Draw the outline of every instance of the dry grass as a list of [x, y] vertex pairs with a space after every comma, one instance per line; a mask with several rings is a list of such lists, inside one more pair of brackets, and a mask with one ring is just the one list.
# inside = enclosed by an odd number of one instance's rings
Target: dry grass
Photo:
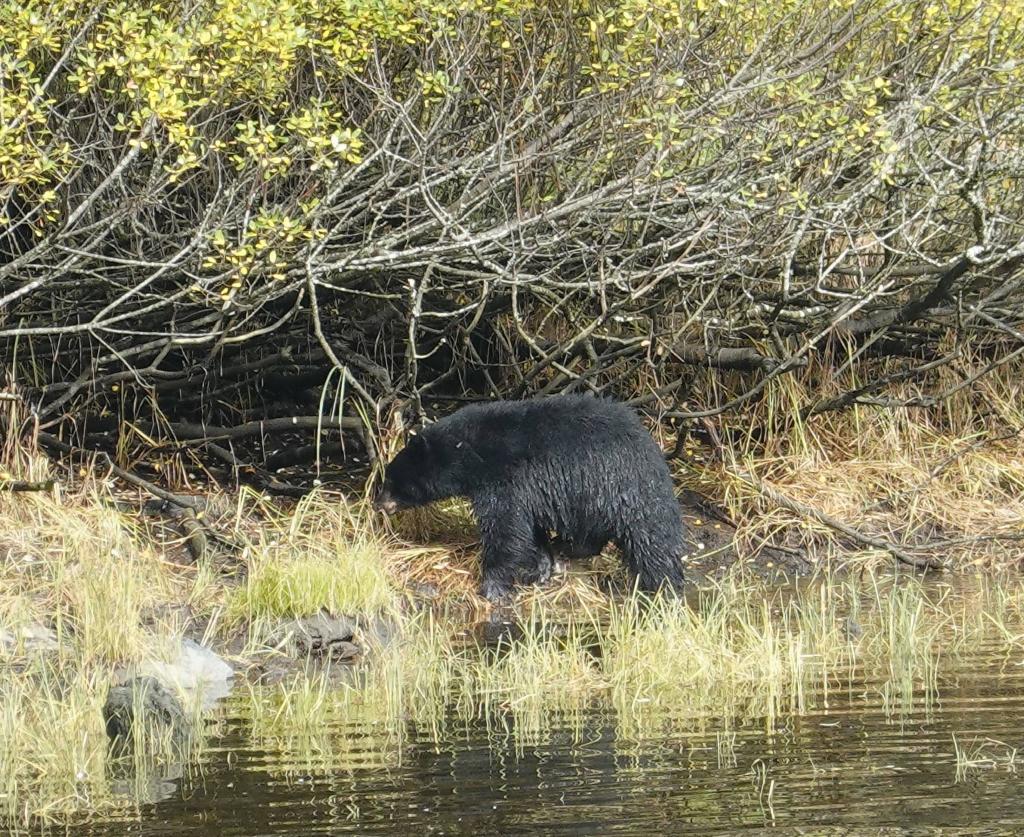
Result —
[[[802, 419], [799, 412], [817, 399], [834, 395], [856, 384], [855, 373], [832, 378], [827, 370], [810, 367], [801, 374], [782, 378], [769, 388], [763, 400], [725, 421], [721, 430], [744, 428], [725, 443], [707, 467], [681, 469], [682, 480], [722, 502], [739, 525], [737, 541], [748, 550], [768, 542], [806, 548], [811, 559], [826, 562], [835, 558], [890, 562], [891, 557], [849, 543], [823, 524], [778, 507], [758, 492], [755, 485], [766, 482], [791, 499], [892, 543], [912, 547], [929, 545], [953, 569], [1019, 566], [1024, 546], [1024, 368], [1004, 368], [951, 396], [941, 407], [899, 409], [867, 405]], [[920, 390], [909, 383], [886, 392], [893, 399], [920, 397]], [[927, 389], [934, 391], [953, 387], [957, 379], [945, 369]], [[693, 445], [688, 450], [697, 461], [703, 453]], [[716, 391], [714, 398], [728, 399], [728, 391]]]
[[[1015, 647], [1024, 646], [1024, 588], [1018, 580], [991, 582], [979, 578], [973, 587], [929, 586], [914, 580], [824, 578], [800, 590], [773, 588], [735, 573], [695, 595], [689, 603], [609, 598], [582, 572], [563, 585], [527, 594], [517, 605], [519, 635], [485, 648], [466, 630], [469, 615], [456, 590], [430, 611], [391, 611], [400, 622], [397, 640], [345, 679], [323, 668], [300, 673], [274, 688], [254, 688], [248, 702], [253, 744], [277, 752], [272, 768], [286, 776], [331, 767], [383, 769], [400, 761], [409, 723], [443, 741], [452, 723], [480, 719], [518, 749], [546, 741], [554, 728], [582, 731], [589, 712], [613, 717], [623, 742], [660, 736], [667, 725], [712, 726], [721, 717], [773, 717], [820, 707], [857, 672], [893, 714], [909, 713], [934, 694], [940, 670], [956, 666], [958, 650], [977, 637]], [[412, 577], [430, 553], [397, 544], [372, 528], [360, 511], [329, 507], [327, 498], [313, 498], [253, 531], [246, 556], [250, 580], [237, 583], [204, 567], [183, 566], [164, 561], [131, 522], [109, 508], [96, 486], [80, 496], [55, 499], [41, 495], [3, 498], [3, 512], [20, 540], [3, 564], [6, 583], [0, 615], [7, 630], [31, 618], [62, 625], [63, 652], [33, 658], [23, 646], [0, 662], [0, 754], [0, 819], [23, 826], [43, 820], [73, 821], [85, 813], [131, 807], [143, 800], [147, 773], [174, 756], [155, 733], [143, 745], [148, 759], [130, 768], [138, 793], [115, 792], [99, 710], [115, 664], [159, 651], [161, 635], [182, 629], [182, 623], [161, 614], [169, 602], [200, 602], [202, 611], [234, 608], [233, 619], [260, 623], [329, 606], [340, 609], [391, 608], [400, 579]], [[98, 572], [94, 553], [125, 565], [125, 577], [143, 573], [147, 583], [128, 583], [107, 568], [123, 603], [83, 585], [71, 591], [66, 580]], [[126, 620], [122, 638], [93, 625], [102, 615]], [[352, 723], [367, 731], [352, 737]]]
[[397, 716], [388, 711], [374, 687], [360, 688], [339, 681], [323, 669], [299, 673], [274, 687], [251, 688], [243, 700], [242, 714], [249, 723], [247, 731], [253, 746], [268, 753], [267, 769], [282, 776], [305, 775], [315, 771], [353, 771], [359, 769], [388, 769], [400, 762], [401, 727]]
[[282, 752], [281, 770], [290, 765], [298, 772], [335, 757], [343, 767], [373, 758], [369, 752], [353, 750], [351, 722], [369, 731], [381, 758], [399, 761], [408, 723], [440, 743], [459, 733], [452, 725], [483, 722], [490, 733], [520, 750], [573, 730], [580, 736], [593, 713], [607, 718], [624, 744], [660, 739], [669, 729], [720, 729], [722, 724], [755, 717], [769, 729], [779, 717], [821, 710], [854, 692], [870, 705], [880, 704], [893, 720], [933, 711], [941, 676], [955, 680], [978, 663], [972, 652], [979, 647], [996, 656], [1023, 648], [1024, 585], [1018, 579], [939, 586], [910, 578], [820, 579], [800, 589], [772, 587], [733, 575], [703, 590], [687, 605], [671, 599], [605, 599], [601, 607], [578, 610], [569, 622], [545, 605], [525, 605], [515, 631], [491, 644], [466, 635], [460, 614], [424, 612], [408, 617], [396, 642], [354, 678], [340, 684], [322, 672], [270, 689], [253, 689], [256, 744], [275, 744]]
[[990, 770], [1002, 770], [1008, 772], [1016, 772], [1018, 761], [1018, 749], [1007, 743], [989, 738], [979, 739], [975, 737], [968, 742], [961, 742], [954, 733], [953, 738], [954, 755], [956, 760], [956, 783], [968, 781], [979, 771]]
[[[115, 670], [148, 658], [161, 659], [169, 649], [170, 640], [181, 632], [177, 606], [189, 595], [189, 577], [165, 560], [131, 517], [114, 509], [108, 491], [91, 483], [74, 495], [0, 494], [0, 618], [0, 635], [15, 641], [0, 643], [0, 821], [13, 828], [41, 821], [62, 820], [84, 811], [129, 809], [135, 802], [118, 794], [110, 770], [111, 758], [101, 710]], [[160, 731], [139, 727], [132, 773], [141, 782], [162, 764], [182, 758]]]
[[188, 580], [162, 557], [152, 543], [147, 543], [133, 518], [113, 508], [108, 494], [95, 486], [86, 486], [78, 496], [66, 498], [35, 493], [23, 495], [0, 495], [0, 531], [4, 532], [0, 553], [0, 587], [0, 614], [12, 622], [30, 619], [47, 621], [61, 641], [70, 643], [83, 663], [127, 663], [151, 653], [151, 636], [174, 626], [153, 624], [171, 619], [166, 613], [187, 595]]
[[[139, 515], [120, 511], [108, 487], [87, 480], [73, 491], [0, 494], [0, 827], [24, 829], [46, 822], [74, 822], [96, 812], [130, 813], [145, 802], [163, 771], [195, 756], [194, 752], [183, 753], [165, 729], [137, 726], [127, 764], [111, 754], [101, 710], [112, 681], [138, 662], [165, 659], [184, 633], [195, 634], [205, 622], [249, 632], [276, 619], [327, 610], [351, 614], [377, 613], [394, 607], [396, 587], [387, 568], [386, 541], [368, 527], [366, 514], [320, 496], [311, 497], [293, 509], [240, 519], [235, 534], [243, 545], [236, 573], [225, 573], [212, 563], [188, 564], [174, 558], [182, 553]], [[22, 461], [18, 474], [46, 475], [42, 464]], [[247, 498], [239, 498], [239, 515], [248, 515]], [[197, 699], [185, 705], [198, 713]]]
[[[483, 719], [520, 748], [545, 737], [556, 714], [563, 725], [597, 711], [615, 718], [623, 741], [657, 736], [666, 724], [704, 725], [722, 716], [771, 718], [823, 705], [856, 673], [893, 714], [906, 713], [934, 695], [941, 671], [958, 666], [958, 652], [978, 638], [1016, 648], [1024, 646], [1024, 591], [1018, 579], [978, 580], [970, 589], [905, 581], [829, 577], [798, 591], [773, 589], [735, 573], [695, 595], [688, 605], [609, 598], [594, 577], [618, 566], [613, 556], [578, 565], [559, 584], [522, 593], [515, 608], [522, 636], [484, 649], [465, 631], [487, 608], [478, 597], [476, 529], [464, 502], [401, 515], [391, 530], [362, 501], [316, 493], [287, 510], [244, 492], [230, 501], [235, 511], [221, 522], [241, 549], [216, 561], [186, 564], [139, 515], [117, 510], [110, 488], [87, 480], [73, 490], [0, 495], [0, 793], [0, 822], [17, 827], [135, 805], [144, 798], [145, 763], [131, 767], [140, 791], [127, 797], [114, 791], [100, 708], [115, 669], [164, 653], [170, 639], [209, 623], [220, 640], [242, 631], [254, 650], [279, 620], [326, 611], [354, 616], [388, 613], [401, 625], [397, 641], [346, 682], [325, 671], [302, 672], [274, 689], [252, 691], [251, 712], [253, 743], [281, 751], [283, 774], [321, 765], [388, 766], [399, 760], [409, 721], [441, 740], [454, 720]], [[952, 567], [1003, 567], [1019, 564], [1024, 506], [1024, 443], [1019, 381], [1008, 370], [954, 396], [941, 410], [886, 411], [866, 406], [801, 422], [797, 415], [810, 399], [809, 377], [783, 379], [732, 425], [751, 429], [724, 448], [725, 455], [686, 480], [724, 503], [739, 524], [736, 541], [744, 548], [775, 540], [867, 567], [892, 559], [852, 550], [834, 532], [766, 502], [743, 475], [770, 483], [795, 500], [898, 543], [941, 542]], [[33, 481], [50, 476], [45, 460], [8, 443], [1, 450], [4, 473]], [[408, 587], [435, 589], [435, 607], [415, 614], [399, 605]], [[59, 650], [35, 651], [26, 627], [52, 628]], [[370, 732], [358, 747], [340, 733], [341, 719], [360, 720]], [[155, 732], [143, 745], [154, 765], [174, 757]]]

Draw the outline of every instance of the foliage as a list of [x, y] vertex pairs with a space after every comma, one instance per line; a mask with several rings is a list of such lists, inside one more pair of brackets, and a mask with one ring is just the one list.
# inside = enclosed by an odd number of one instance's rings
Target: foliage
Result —
[[[954, 364], [968, 342], [998, 366], [1021, 352], [1023, 213], [1024, 2], [836, 0], [567, 0], [279, 0], [89, 4], [14, 0], [0, 10], [0, 313], [3, 361], [46, 423], [68, 418], [102, 430], [110, 416], [130, 419], [146, 446], [192, 421], [232, 428], [272, 414], [274, 400], [378, 428], [395, 404], [458, 397], [584, 389], [632, 394], [675, 415], [715, 414], [757, 396], [768, 382], [822, 356], [826, 366], [882, 353], [902, 358], [896, 367], [836, 396], [800, 405], [809, 414], [879, 398], [893, 380], [921, 382], [926, 402], [946, 395], [927, 391], [935, 367]], [[710, 405], [689, 391], [695, 365], [747, 374], [738, 397]], [[231, 453], [221, 457], [239, 471], [254, 467]]]

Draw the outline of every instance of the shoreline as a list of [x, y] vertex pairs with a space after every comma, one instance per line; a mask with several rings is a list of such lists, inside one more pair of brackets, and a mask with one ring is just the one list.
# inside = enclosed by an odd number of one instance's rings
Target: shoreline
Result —
[[[909, 668], [898, 689], [929, 689], [945, 655], [974, 635], [1016, 651], [1024, 630], [1024, 586], [1019, 573], [1024, 515], [1024, 438], [993, 432], [981, 441], [968, 424], [953, 433], [919, 422], [863, 423], [857, 414], [817, 428], [815, 437], [796, 432], [757, 449], [684, 446], [674, 463], [677, 491], [695, 547], [685, 570], [693, 586], [680, 608], [655, 603], [656, 622], [642, 615], [613, 553], [574, 563], [546, 587], [524, 590], [511, 608], [495, 611], [476, 595], [479, 575], [474, 523], [465, 503], [453, 502], [404, 514], [391, 525], [370, 511], [362, 493], [319, 489], [299, 500], [275, 501], [248, 489], [204, 496], [201, 511], [208, 549], [196, 561], [188, 528], [137, 489], [75, 474], [71, 488], [60, 478], [46, 491], [0, 494], [0, 671], [0, 740], [0, 750], [9, 754], [0, 778], [0, 816], [59, 822], [124, 803], [107, 778], [115, 757], [105, 723], [111, 690], [127, 685], [120, 707], [155, 706], [138, 717], [180, 717], [184, 729], [204, 729], [210, 712], [186, 694], [224, 683], [224, 665], [232, 667], [232, 695], [274, 695], [262, 723], [288, 739], [291, 728], [316, 729], [321, 709], [365, 712], [391, 726], [411, 717], [433, 724], [451, 701], [466, 708], [496, 702], [516, 713], [610, 701], [694, 702], [695, 711], [708, 712], [707, 695], [736, 708], [794, 699], [844, 665]], [[204, 740], [148, 721], [132, 734], [136, 761], [189, 764]], [[918, 555], [930, 553], [950, 570], [923, 584], [914, 568], [822, 521], [827, 518]], [[7, 476], [39, 482], [67, 472], [37, 453], [19, 448], [6, 464]], [[182, 711], [140, 686], [147, 676], [166, 682]], [[664, 450], [673, 447], [662, 431], [656, 435]]]

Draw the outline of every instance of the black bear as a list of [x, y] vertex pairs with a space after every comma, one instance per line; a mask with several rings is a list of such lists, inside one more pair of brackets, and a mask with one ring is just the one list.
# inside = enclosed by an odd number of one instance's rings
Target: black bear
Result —
[[374, 503], [377, 509], [388, 513], [456, 496], [470, 499], [478, 523], [482, 545], [483, 580], [480, 593], [492, 600], [506, 597], [513, 585], [545, 582], [552, 570], [552, 535], [567, 545], [572, 558], [598, 554], [609, 541], [615, 542], [641, 590], [653, 592], [663, 585], [679, 590], [683, 582], [681, 558], [684, 548], [684, 527], [664, 454], [635, 414], [625, 405], [587, 395], [563, 395], [523, 401], [500, 401], [468, 406], [420, 430], [386, 467], [383, 486]]

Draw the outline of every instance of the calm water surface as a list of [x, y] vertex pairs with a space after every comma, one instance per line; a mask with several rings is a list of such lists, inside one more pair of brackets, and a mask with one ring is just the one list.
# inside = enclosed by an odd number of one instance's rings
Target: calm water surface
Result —
[[[83, 824], [71, 833], [101, 835], [548, 834], [1024, 834], [1024, 797], [1015, 749], [1024, 746], [1024, 659], [1020, 647], [994, 641], [971, 648], [938, 677], [938, 692], [896, 696], [884, 681], [848, 675], [841, 690], [809, 700], [817, 707], [795, 717], [692, 720], [661, 710], [646, 719], [642, 734], [628, 733], [608, 709], [549, 715], [540, 731], [518, 736], [511, 715], [448, 723], [442, 736], [409, 724], [390, 734], [382, 724], [350, 719], [323, 731], [331, 746], [313, 759], [282, 744], [254, 746], [248, 701], [238, 697], [223, 706], [201, 766], [165, 777], [151, 791], [158, 800], [123, 820]], [[954, 741], [967, 753], [959, 766]]]

